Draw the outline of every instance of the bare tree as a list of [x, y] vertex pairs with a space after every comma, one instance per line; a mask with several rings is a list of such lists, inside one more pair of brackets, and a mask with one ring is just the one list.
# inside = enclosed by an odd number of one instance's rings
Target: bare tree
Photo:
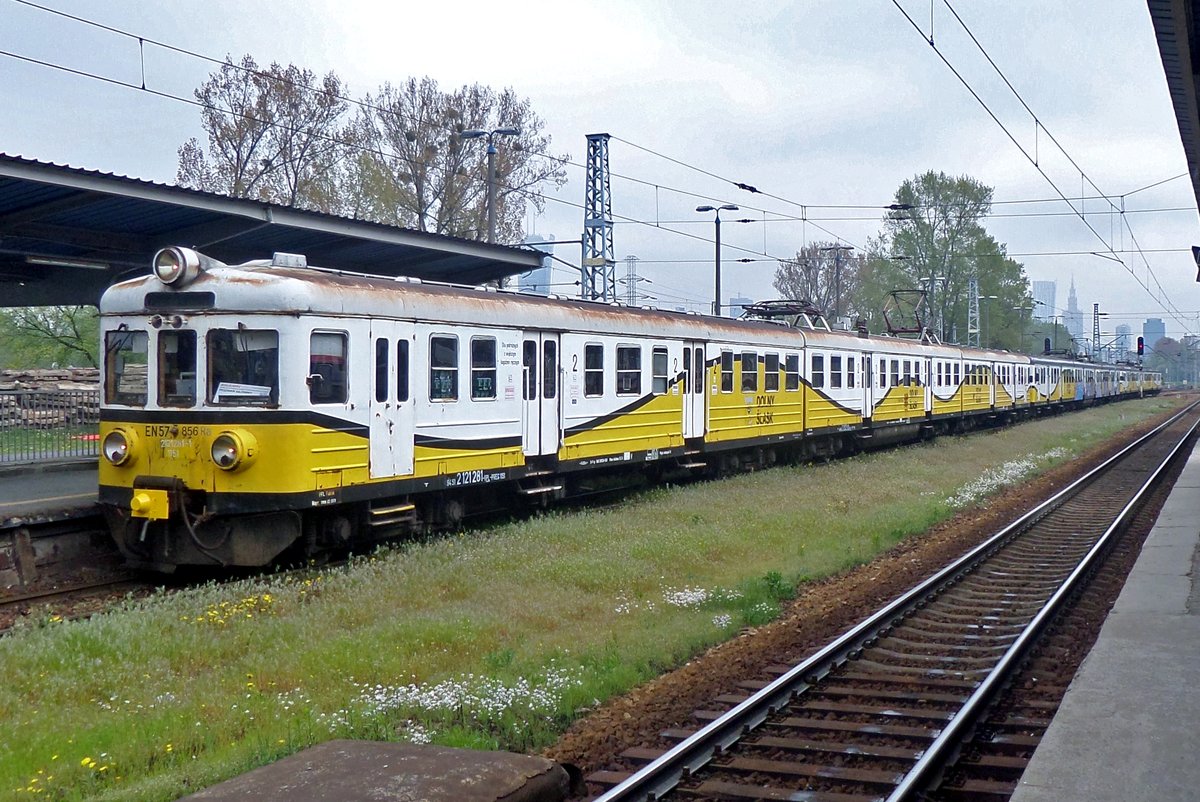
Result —
[[274, 63], [262, 70], [248, 54], [236, 65], [228, 58], [194, 94], [202, 106], [202, 123], [208, 138], [207, 152], [194, 137], [179, 148], [178, 184], [239, 197], [249, 197], [282, 204], [327, 210], [335, 206], [334, 167], [346, 155], [341, 126], [348, 106], [340, 79], [331, 71], [319, 83], [312, 71]]
[[860, 277], [865, 260], [861, 254], [853, 253], [834, 242], [815, 242], [805, 246], [793, 259], [780, 261], [773, 284], [783, 298], [808, 301], [831, 316], [837, 308], [844, 314], [860, 312], [856, 307]]
[[551, 139], [542, 133], [544, 125], [525, 100], [519, 99], [510, 88], [500, 92], [475, 84], [450, 93], [442, 92], [433, 78], [411, 79], [399, 86], [384, 84], [376, 95], [368, 96], [352, 127], [352, 138], [363, 154], [349, 162], [347, 179], [362, 192], [361, 213], [373, 219], [432, 232], [476, 239], [486, 236], [487, 202], [487, 145], [478, 140], [465, 141], [458, 135], [465, 130], [518, 129], [519, 135], [497, 139], [497, 230], [500, 241], [518, 241], [527, 204], [543, 209], [545, 182], [560, 186], [565, 182], [564, 159], [546, 155]]

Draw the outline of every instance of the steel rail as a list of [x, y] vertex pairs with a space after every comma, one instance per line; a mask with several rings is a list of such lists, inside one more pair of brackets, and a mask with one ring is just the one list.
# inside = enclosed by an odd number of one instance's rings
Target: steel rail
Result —
[[[704, 766], [830, 672], [867, 646], [881, 631], [894, 625], [928, 599], [972, 570], [982, 561], [1097, 478], [1111, 467], [1196, 408], [1200, 402], [1195, 402], [1114, 454], [1103, 462], [1009, 524], [955, 561], [900, 596], [853, 627], [775, 680], [597, 798], [593, 802], [623, 802], [627, 800], [657, 799], [672, 790], [683, 779]], [[922, 772], [928, 772], [933, 764], [927, 761], [922, 764]]]
[[905, 776], [903, 780], [887, 798], [887, 802], [902, 802], [927, 789], [957, 755], [967, 729], [975, 725], [1005, 681], [1047, 625], [1089, 574], [1102, 560], [1111, 543], [1180, 452], [1193, 436], [1200, 425], [1199, 419], [1176, 444], [1136, 492], [1076, 567], [1034, 617], [968, 699]]

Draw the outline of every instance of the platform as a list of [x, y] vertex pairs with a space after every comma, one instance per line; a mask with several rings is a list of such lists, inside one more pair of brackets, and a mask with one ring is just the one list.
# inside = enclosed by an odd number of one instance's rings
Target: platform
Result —
[[322, 743], [184, 798], [181, 802], [318, 802], [414, 802], [560, 802], [567, 797], [578, 778], [567, 769], [547, 759], [502, 752], [489, 752], [425, 745], [363, 741], [338, 740]]
[[0, 467], [0, 526], [65, 519], [94, 512], [97, 496], [97, 464], [95, 458], [23, 465], [7, 465]]
[[1068, 799], [1107, 802], [1200, 800], [1200, 457], [1199, 451], [1193, 451], [1159, 516], [1126, 583], [1095, 644], [1074, 680], [1010, 802], [1060, 802]]

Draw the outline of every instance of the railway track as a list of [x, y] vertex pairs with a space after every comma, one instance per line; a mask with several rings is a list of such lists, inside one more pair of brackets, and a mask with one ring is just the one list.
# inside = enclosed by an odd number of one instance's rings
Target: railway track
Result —
[[741, 684], [745, 692], [716, 698], [709, 710], [696, 711], [700, 729], [666, 731], [662, 737], [675, 745], [664, 750], [632, 749], [623, 754], [629, 772], [597, 771], [587, 781], [607, 789], [598, 800], [689, 799], [755, 799], [857, 802], [925, 798], [956, 763], [953, 789], [941, 792], [941, 798], [1006, 799], [1058, 703], [1051, 698], [1070, 681], [1047, 670], [1045, 694], [1027, 693], [998, 714], [995, 703], [1003, 692], [1037, 684], [1028, 671], [1030, 661], [1057, 666], [1052, 644], [1050, 659], [1035, 654], [1041, 635], [1083, 590], [1168, 465], [1196, 433], [1195, 405], [1137, 441], [934, 576], [892, 602], [795, 667], [781, 667], [775, 680], [752, 679]]

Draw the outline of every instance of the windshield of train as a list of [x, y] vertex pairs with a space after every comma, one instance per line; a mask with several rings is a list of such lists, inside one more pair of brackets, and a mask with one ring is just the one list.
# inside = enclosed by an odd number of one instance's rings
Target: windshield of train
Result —
[[123, 329], [107, 332], [105, 339], [105, 403], [141, 406], [145, 406], [147, 398], [148, 337], [146, 331], [134, 331]]
[[209, 365], [209, 401], [214, 404], [257, 405], [274, 405], [278, 403], [278, 332], [273, 330], [213, 329], [207, 334], [207, 346]]

